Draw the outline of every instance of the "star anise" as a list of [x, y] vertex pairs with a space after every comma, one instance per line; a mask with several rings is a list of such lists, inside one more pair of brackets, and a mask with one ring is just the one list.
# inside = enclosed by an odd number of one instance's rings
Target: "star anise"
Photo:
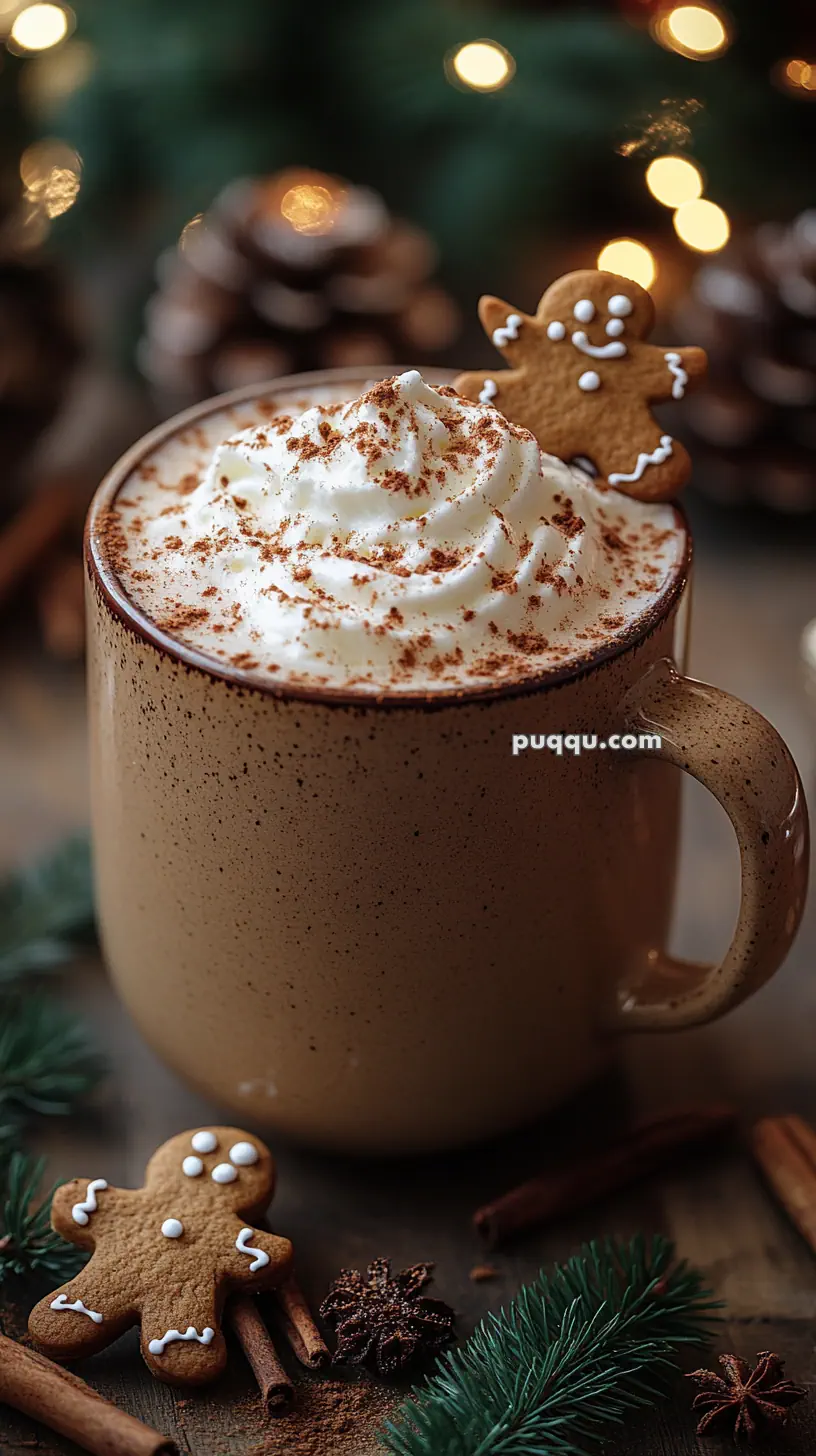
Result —
[[320, 1308], [320, 1314], [337, 1328], [338, 1341], [333, 1362], [354, 1364], [371, 1363], [380, 1374], [390, 1374], [437, 1352], [453, 1338], [455, 1317], [452, 1309], [444, 1302], [422, 1295], [421, 1291], [431, 1279], [432, 1264], [419, 1263], [391, 1277], [390, 1260], [381, 1258], [371, 1263], [365, 1272], [343, 1269], [332, 1285]]
[[789, 1407], [807, 1397], [807, 1392], [784, 1377], [784, 1364], [776, 1354], [766, 1351], [757, 1353], [757, 1366], [752, 1370], [747, 1362], [732, 1354], [722, 1354], [718, 1359], [724, 1371], [724, 1378], [712, 1371], [698, 1370], [687, 1376], [704, 1388], [694, 1399], [693, 1409], [707, 1409], [697, 1428], [697, 1433], [703, 1435], [716, 1428], [731, 1426], [734, 1437], [752, 1442], [770, 1428], [783, 1426], [787, 1420]]

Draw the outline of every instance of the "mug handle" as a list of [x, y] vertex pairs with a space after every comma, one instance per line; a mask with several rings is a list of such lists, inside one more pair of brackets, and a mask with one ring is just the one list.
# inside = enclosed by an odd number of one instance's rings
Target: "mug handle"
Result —
[[646, 971], [618, 990], [617, 1023], [618, 1030], [669, 1030], [694, 1026], [718, 1018], [759, 989], [780, 968], [799, 926], [806, 897], [809, 849], [808, 820], [802, 783], [791, 755], [778, 733], [758, 712], [722, 690], [682, 676], [668, 658], [653, 665], [626, 695], [622, 705], [629, 734], [660, 734], [661, 748], [640, 750], [644, 756], [661, 758], [679, 767], [703, 784], [721, 802], [736, 832], [741, 859], [741, 903], [733, 939], [720, 965], [713, 966], [677, 959], [656, 948], [648, 954]]

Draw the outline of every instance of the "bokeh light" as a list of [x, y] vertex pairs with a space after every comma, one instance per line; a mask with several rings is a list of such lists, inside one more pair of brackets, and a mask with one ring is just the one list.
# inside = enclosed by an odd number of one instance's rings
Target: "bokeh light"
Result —
[[19, 11], [13, 22], [10, 32], [10, 39], [20, 50], [28, 52], [38, 52], [47, 50], [61, 42], [67, 36], [71, 23], [71, 18], [68, 11], [60, 5], [52, 3], [34, 3]]
[[725, 245], [730, 235], [730, 225], [728, 217], [722, 208], [708, 199], [699, 198], [685, 203], [676, 210], [673, 220], [675, 229], [682, 242], [695, 250], [708, 253], [717, 251]]
[[309, 183], [301, 183], [290, 187], [281, 198], [280, 213], [298, 233], [315, 236], [329, 233], [335, 224], [338, 211], [338, 199], [326, 186]]
[[793, 58], [783, 64], [782, 71], [783, 81], [787, 89], [795, 92], [806, 93], [816, 93], [816, 65], [802, 59]]
[[664, 47], [691, 59], [704, 60], [714, 59], [726, 50], [732, 39], [731, 29], [724, 12], [711, 6], [696, 4], [681, 4], [659, 14], [653, 26], [653, 35]]
[[50, 220], [66, 213], [76, 200], [80, 189], [82, 165], [80, 155], [66, 142], [57, 138], [47, 138], [27, 146], [21, 157], [19, 167], [26, 202], [42, 210]]
[[645, 178], [648, 189], [658, 202], [668, 207], [676, 208], [686, 202], [700, 197], [703, 190], [703, 178], [697, 166], [688, 159], [678, 156], [664, 156], [653, 159], [646, 170]]
[[515, 61], [508, 51], [493, 40], [479, 40], [462, 45], [449, 57], [449, 69], [460, 82], [469, 89], [485, 92], [495, 91], [506, 85], [515, 73]]
[[183, 251], [188, 247], [194, 234], [201, 226], [203, 222], [203, 213], [199, 213], [190, 218], [182, 229], [178, 241], [178, 247]]
[[597, 266], [600, 270], [614, 273], [633, 280], [647, 290], [657, 277], [657, 263], [650, 249], [643, 243], [631, 238], [619, 238], [610, 241], [601, 250], [597, 259]]

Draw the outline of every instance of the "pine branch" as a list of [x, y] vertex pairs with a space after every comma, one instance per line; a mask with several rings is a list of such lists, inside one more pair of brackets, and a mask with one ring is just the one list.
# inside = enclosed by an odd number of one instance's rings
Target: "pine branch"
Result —
[[9, 877], [0, 888], [0, 983], [12, 981], [31, 971], [42, 972], [69, 958], [72, 953], [72, 941], [91, 930], [93, 922], [93, 901], [89, 847], [86, 838], [76, 836], [66, 841], [47, 857]]
[[9, 996], [0, 997], [0, 1124], [20, 1113], [68, 1114], [79, 1099], [93, 1087], [103, 1072], [103, 1061], [90, 1044], [82, 1025], [61, 1007], [38, 997]]
[[70, 1278], [84, 1262], [83, 1256], [50, 1228], [50, 1206], [54, 1190], [33, 1208], [45, 1165], [45, 1159], [33, 1159], [19, 1151], [11, 1156], [0, 1233], [0, 1285], [10, 1276], [34, 1278], [61, 1283]]
[[665, 1393], [682, 1347], [706, 1344], [716, 1307], [697, 1272], [675, 1261], [672, 1243], [658, 1236], [648, 1245], [641, 1236], [627, 1244], [608, 1239], [589, 1245], [551, 1275], [523, 1288], [507, 1309], [485, 1319], [464, 1347], [439, 1359], [438, 1371], [418, 1394], [408, 1399], [380, 1434], [381, 1444], [396, 1456], [586, 1456], [588, 1448], [638, 1407], [650, 1405]]

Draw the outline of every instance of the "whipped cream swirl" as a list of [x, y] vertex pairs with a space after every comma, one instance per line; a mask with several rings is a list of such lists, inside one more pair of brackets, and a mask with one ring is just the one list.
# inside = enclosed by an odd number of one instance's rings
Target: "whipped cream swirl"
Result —
[[240, 670], [296, 682], [390, 692], [446, 690], [521, 678], [577, 658], [622, 634], [664, 592], [683, 550], [683, 534], [670, 507], [647, 504], [596, 487], [581, 472], [541, 452], [532, 434], [509, 423], [494, 406], [462, 400], [452, 389], [434, 389], [414, 370], [373, 385], [358, 399], [317, 404], [301, 413], [278, 415], [220, 443], [199, 486], [170, 506], [151, 484], [120, 513], [128, 552], [120, 573], [133, 596], [169, 631]]

